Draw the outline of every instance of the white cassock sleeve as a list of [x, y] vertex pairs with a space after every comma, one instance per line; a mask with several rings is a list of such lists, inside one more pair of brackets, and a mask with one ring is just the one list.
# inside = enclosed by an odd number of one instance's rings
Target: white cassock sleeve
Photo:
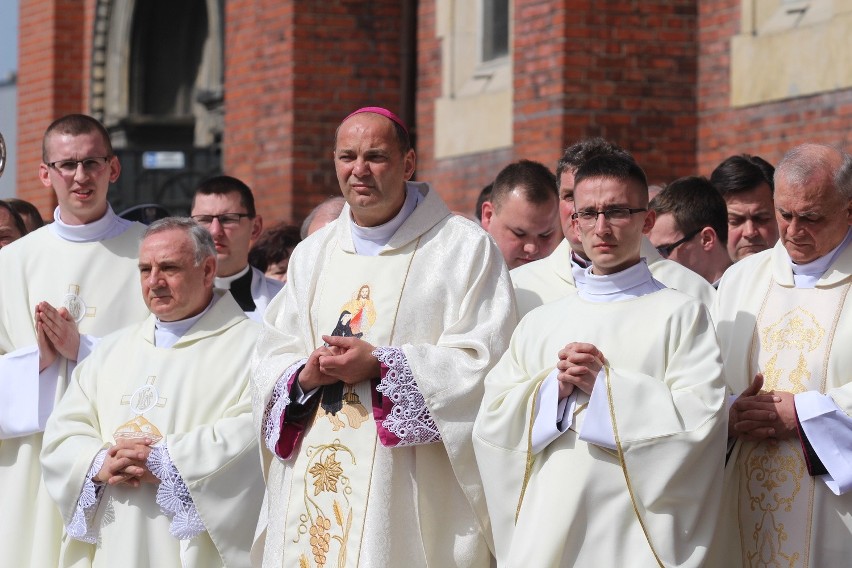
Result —
[[53, 409], [60, 365], [64, 363], [64, 359], [60, 358], [39, 374], [39, 354], [37, 346], [33, 345], [9, 353], [0, 357], [0, 439], [20, 437], [43, 431], [48, 418]]
[[554, 369], [544, 380], [537, 394], [534, 421], [531, 436], [531, 447], [534, 454], [541, 452], [545, 447], [572, 426], [581, 398], [588, 399], [588, 406], [585, 411], [585, 418], [580, 430], [579, 438], [587, 442], [613, 450], [616, 448], [609, 409], [609, 400], [605, 383], [606, 374], [603, 369], [598, 373], [591, 397], [587, 398], [583, 392], [576, 389], [564, 400], [558, 401], [558, 369]]
[[586, 413], [585, 421], [580, 432], [579, 438], [587, 442], [613, 450], [617, 450], [610, 412], [610, 404], [606, 382], [606, 371], [602, 368], [597, 375]]
[[569, 428], [572, 424], [577, 405], [577, 389], [567, 397], [560, 401], [558, 397], [558, 383], [557, 379], [558, 369], [554, 369], [544, 380], [537, 394], [534, 420], [531, 435], [532, 452], [536, 454], [540, 452]]
[[[60, 366], [66, 360], [59, 358], [43, 371], [39, 373], [39, 352], [36, 344], [0, 356], [0, 440], [30, 435], [44, 430], [48, 417], [53, 410]], [[86, 358], [100, 341], [97, 337], [81, 334], [77, 360], [79, 362]], [[76, 363], [68, 360], [68, 376], [72, 373]]]
[[852, 489], [852, 418], [842, 411], [830, 396], [814, 391], [808, 391], [794, 395], [795, 407], [801, 426], [813, 449], [829, 473], [825, 475], [820, 476], [827, 486], [837, 495], [841, 495]]

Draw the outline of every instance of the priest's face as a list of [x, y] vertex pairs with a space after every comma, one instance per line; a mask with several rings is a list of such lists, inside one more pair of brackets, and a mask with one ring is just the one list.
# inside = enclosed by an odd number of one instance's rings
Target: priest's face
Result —
[[378, 226], [391, 220], [400, 210], [405, 200], [405, 182], [412, 177], [415, 167], [415, 155], [413, 150], [402, 153], [392, 120], [380, 115], [366, 112], [349, 117], [338, 128], [334, 153], [334, 162], [338, 181], [344, 197], [350, 206], [353, 219], [359, 226], [370, 227]]
[[204, 310], [211, 300], [213, 283], [216, 271], [216, 259], [212, 256], [207, 257], [199, 265], [195, 264], [195, 248], [190, 236], [183, 229], [171, 229], [149, 235], [142, 242], [139, 255], [139, 266], [142, 291], [144, 300], [150, 311], [162, 321], [179, 321], [196, 315]]
[[773, 247], [779, 238], [777, 225], [774, 213], [773, 194], [768, 183], [764, 182], [749, 191], [732, 193], [725, 196], [728, 215], [728, 237], [727, 248], [731, 259], [735, 262], [745, 257]]
[[783, 174], [777, 177], [775, 192], [776, 217], [782, 242], [793, 262], [799, 264], [809, 263], [825, 255], [840, 244], [852, 223], [852, 200], [843, 197], [835, 188], [831, 172], [823, 172], [814, 176], [803, 185], [792, 184]]
[[198, 222], [208, 230], [213, 238], [217, 253], [217, 275], [221, 277], [234, 275], [248, 266], [248, 255], [252, 241], [257, 239], [262, 231], [262, 218], [258, 215], [252, 218], [242, 216], [237, 219], [226, 218], [223, 222], [221, 217], [230, 213], [245, 215], [247, 211], [237, 191], [223, 194], [195, 194], [191, 212], [191, 216], [214, 216], [209, 222], [205, 219]]
[[[573, 223], [580, 236], [584, 250], [593, 264], [593, 272], [598, 275], [613, 274], [628, 268], [639, 261], [641, 241], [644, 233], [650, 230], [654, 223], [654, 214], [651, 210], [627, 214], [626, 218], [617, 218], [613, 214], [609, 220], [604, 214], [598, 214], [593, 222], [585, 223], [581, 220], [574, 219]], [[630, 180], [625, 181], [604, 177], [586, 178], [576, 185], [574, 195], [575, 208], [577, 212], [589, 212], [647, 208], [647, 193], [638, 182]]]
[[90, 223], [103, 217], [107, 210], [107, 194], [109, 183], [117, 181], [120, 173], [120, 164], [116, 157], [110, 155], [101, 134], [97, 132], [85, 133], [74, 135], [55, 132], [49, 136], [45, 142], [47, 161], [39, 166], [39, 177], [45, 187], [52, 187], [56, 194], [62, 221], [70, 225], [80, 225]]
[[549, 199], [543, 203], [532, 203], [517, 188], [504, 195], [500, 202], [485, 201], [482, 208], [482, 226], [494, 239], [504, 258], [507, 265], [510, 270], [527, 263], [547, 257], [557, 247], [562, 236], [558, 221], [556, 199]]

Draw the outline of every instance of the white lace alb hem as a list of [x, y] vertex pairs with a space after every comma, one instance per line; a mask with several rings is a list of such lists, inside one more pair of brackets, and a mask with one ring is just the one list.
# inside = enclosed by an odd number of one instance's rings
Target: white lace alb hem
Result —
[[371, 353], [389, 369], [376, 389], [392, 402], [391, 413], [381, 422], [383, 427], [400, 439], [398, 446], [426, 444], [441, 441], [440, 433], [420, 391], [401, 347], [378, 347]]
[[169, 530], [170, 534], [180, 540], [188, 540], [206, 531], [206, 529], [184, 481], [170, 457], [167, 446], [154, 446], [151, 451], [146, 462], [148, 468], [160, 481], [156, 496], [156, 502], [160, 507], [163, 513], [171, 519]]
[[96, 455], [86, 476], [74, 513], [70, 522], [66, 527], [67, 534], [74, 539], [93, 544], [97, 543], [98, 532], [94, 526], [94, 519], [102, 493], [103, 485], [95, 483], [92, 478], [97, 475], [103, 465], [108, 451], [104, 448]]
[[288, 393], [288, 384], [295, 373], [306, 363], [307, 359], [301, 359], [286, 369], [282, 376], [277, 380], [265, 410], [262, 435], [265, 447], [275, 455], [277, 442], [280, 436], [281, 430], [281, 420], [287, 405], [291, 402]]

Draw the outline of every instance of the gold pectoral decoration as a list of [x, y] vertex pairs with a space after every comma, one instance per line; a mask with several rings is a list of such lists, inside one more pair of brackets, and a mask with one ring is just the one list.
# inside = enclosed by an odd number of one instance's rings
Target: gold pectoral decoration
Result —
[[159, 429], [142, 416], [140, 415], [125, 423], [118, 427], [113, 435], [115, 439], [123, 438], [140, 439], [149, 438], [155, 443], [159, 442], [163, 437]]
[[159, 429], [142, 415], [158, 407], [165, 407], [167, 399], [160, 396], [159, 391], [155, 385], [157, 377], [152, 375], [148, 377], [145, 384], [135, 389], [132, 394], [122, 396], [120, 404], [129, 406], [135, 417], [119, 426], [115, 431], [113, 435], [115, 439], [124, 438], [133, 438], [138, 439], [151, 438], [155, 444], [164, 437]]

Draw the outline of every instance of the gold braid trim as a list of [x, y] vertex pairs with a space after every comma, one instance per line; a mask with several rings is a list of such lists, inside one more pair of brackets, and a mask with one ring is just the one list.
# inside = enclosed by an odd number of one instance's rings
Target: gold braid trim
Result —
[[533, 424], [536, 413], [536, 402], [539, 391], [544, 381], [543, 379], [536, 386], [532, 394], [531, 403], [531, 409], [528, 427], [527, 446], [527, 456], [524, 477], [517, 505], [515, 517], [515, 524], [517, 522], [526, 490], [530, 479], [535, 459], [532, 449], [532, 432]]
[[665, 567], [656, 551], [647, 528], [639, 511], [626, 463], [624, 459], [624, 454], [617, 427], [613, 400], [611, 386], [609, 367], [605, 365], [607, 395], [613, 432], [618, 454], [619, 461], [623, 471], [627, 487], [634, 511], [642, 529], [652, 553], [657, 563], [661, 567]]

